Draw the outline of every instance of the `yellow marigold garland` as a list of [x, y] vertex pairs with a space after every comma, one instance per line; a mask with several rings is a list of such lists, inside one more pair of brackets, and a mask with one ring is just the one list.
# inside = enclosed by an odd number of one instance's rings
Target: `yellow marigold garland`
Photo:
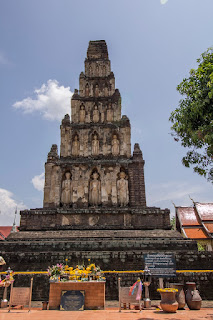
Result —
[[161, 293], [162, 292], [178, 292], [178, 289], [172, 288], [158, 288], [157, 291]]

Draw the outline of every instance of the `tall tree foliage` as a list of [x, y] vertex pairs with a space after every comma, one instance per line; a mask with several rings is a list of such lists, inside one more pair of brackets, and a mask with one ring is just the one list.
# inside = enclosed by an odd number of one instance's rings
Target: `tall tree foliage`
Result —
[[173, 124], [171, 128], [175, 141], [181, 141], [181, 145], [190, 149], [183, 158], [182, 163], [187, 167], [192, 166], [195, 172], [205, 177], [213, 183], [213, 49], [211, 48], [204, 52], [198, 60], [197, 58], [198, 65], [197, 69], [191, 69], [189, 78], [183, 80], [177, 87], [177, 89], [184, 98], [179, 101], [179, 107], [171, 113], [170, 120]]

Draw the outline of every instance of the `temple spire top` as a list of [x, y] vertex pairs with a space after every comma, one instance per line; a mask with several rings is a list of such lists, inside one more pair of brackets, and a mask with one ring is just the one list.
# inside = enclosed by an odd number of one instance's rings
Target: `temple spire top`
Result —
[[106, 40], [98, 40], [96, 41], [91, 41], [89, 42], [89, 46], [87, 52], [87, 59], [92, 60], [100, 60], [98, 59], [104, 60], [108, 60], [108, 52], [107, 45], [105, 41]]

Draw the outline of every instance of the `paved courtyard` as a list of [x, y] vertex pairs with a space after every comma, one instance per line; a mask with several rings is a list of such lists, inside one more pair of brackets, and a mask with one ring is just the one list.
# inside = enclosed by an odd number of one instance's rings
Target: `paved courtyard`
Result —
[[166, 320], [168, 319], [175, 320], [182, 319], [186, 320], [213, 319], [213, 308], [203, 308], [202, 310], [198, 311], [181, 310], [174, 314], [170, 314], [155, 310], [145, 311], [140, 312], [131, 310], [122, 311], [120, 314], [118, 310], [107, 309], [100, 311], [80, 311], [76, 312], [72, 311], [56, 311], [48, 310], [46, 311], [33, 309], [29, 312], [26, 310], [11, 311], [9, 314], [6, 310], [0, 310], [0, 319], [3, 320], [41, 320], [57, 320], [59, 319], [68, 320], [120, 320], [118, 319], [126, 320], [132, 319], [133, 320], [143, 320], [162, 319]]
[[[127, 320], [151, 320], [155, 319], [174, 320], [193, 320], [206, 319], [213, 320], [213, 301], [203, 301], [203, 306], [201, 310], [197, 311], [193, 311], [186, 308], [183, 310], [179, 310], [175, 313], [170, 314], [164, 312], [158, 308], [155, 308], [155, 310], [143, 310], [140, 312], [136, 310], [122, 310], [122, 312], [119, 312], [118, 307], [118, 301], [114, 302], [106, 302], [106, 310], [94, 310], [92, 311], [88, 310], [76, 312], [72, 311], [66, 311], [44, 310], [41, 309], [41, 303], [37, 303], [33, 302], [32, 309], [29, 313], [27, 309], [21, 310], [12, 310], [9, 314], [7, 309], [0, 309], [0, 320], [41, 320], [56, 320], [60, 319], [65, 320]], [[154, 301], [154, 305], [157, 305], [157, 301]]]

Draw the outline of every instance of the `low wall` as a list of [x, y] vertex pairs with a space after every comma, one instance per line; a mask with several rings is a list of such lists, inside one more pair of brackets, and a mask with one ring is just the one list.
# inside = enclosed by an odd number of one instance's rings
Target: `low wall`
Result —
[[[200, 271], [200, 272], [187, 271], [185, 272], [178, 272], [176, 278], [167, 278], [164, 282], [165, 287], [170, 283], [176, 282], [181, 283], [185, 283], [189, 281], [193, 281], [197, 283], [197, 288], [200, 292], [201, 296], [203, 300], [213, 300], [213, 272], [204, 272]], [[33, 275], [33, 287], [32, 300], [39, 301], [44, 301], [49, 299], [49, 277], [45, 274], [18, 274], [14, 276], [15, 280], [14, 286], [30, 286], [30, 280]], [[138, 277], [143, 277], [143, 274], [138, 272], [126, 273], [120, 273], [115, 271], [114, 273], [105, 273], [106, 281], [106, 300], [118, 300], [118, 278], [121, 277], [121, 286], [131, 286], [136, 281]], [[159, 280], [156, 278], [152, 278], [151, 284], [149, 288], [150, 290], [150, 298], [153, 300], [160, 300], [160, 295], [157, 291]], [[2, 298], [3, 292], [3, 288], [0, 288], [0, 298]], [[8, 300], [9, 298], [9, 291], [8, 293]]]
[[[185, 240], [177, 240], [175, 245], [175, 240], [166, 239], [157, 240], [145, 239], [139, 243], [139, 239], [111, 239], [108, 241], [99, 238], [83, 242], [81, 239], [72, 241], [32, 241], [5, 241], [1, 247], [0, 255], [2, 255], [10, 268], [15, 271], [34, 271], [38, 270], [46, 271], [49, 266], [68, 260], [69, 265], [74, 266], [78, 264], [87, 264], [88, 259], [100, 266], [102, 270], [120, 270], [124, 271], [131, 270], [144, 270], [144, 254], [150, 252], [174, 253], [176, 258], [176, 266], [177, 270], [213, 270], [213, 252], [206, 252], [186, 251], [190, 247]], [[176, 279], [166, 279], [170, 282], [180, 282], [195, 281], [197, 284], [203, 299], [213, 300], [213, 279], [212, 272], [190, 272], [177, 273]], [[135, 273], [128, 273], [123, 274], [106, 272], [106, 300], [113, 300], [118, 298], [118, 290], [117, 286], [118, 276], [121, 276], [121, 282], [122, 286], [131, 286], [141, 274]], [[48, 299], [49, 284], [47, 275], [43, 274], [34, 274], [33, 296], [33, 300], [44, 300]], [[31, 275], [22, 275], [20, 274], [15, 276], [15, 286], [25, 286], [30, 284]], [[156, 290], [158, 286], [158, 279], [153, 279], [150, 289], [151, 299], [159, 299], [160, 297]], [[183, 244], [178, 247], [178, 241]]]

